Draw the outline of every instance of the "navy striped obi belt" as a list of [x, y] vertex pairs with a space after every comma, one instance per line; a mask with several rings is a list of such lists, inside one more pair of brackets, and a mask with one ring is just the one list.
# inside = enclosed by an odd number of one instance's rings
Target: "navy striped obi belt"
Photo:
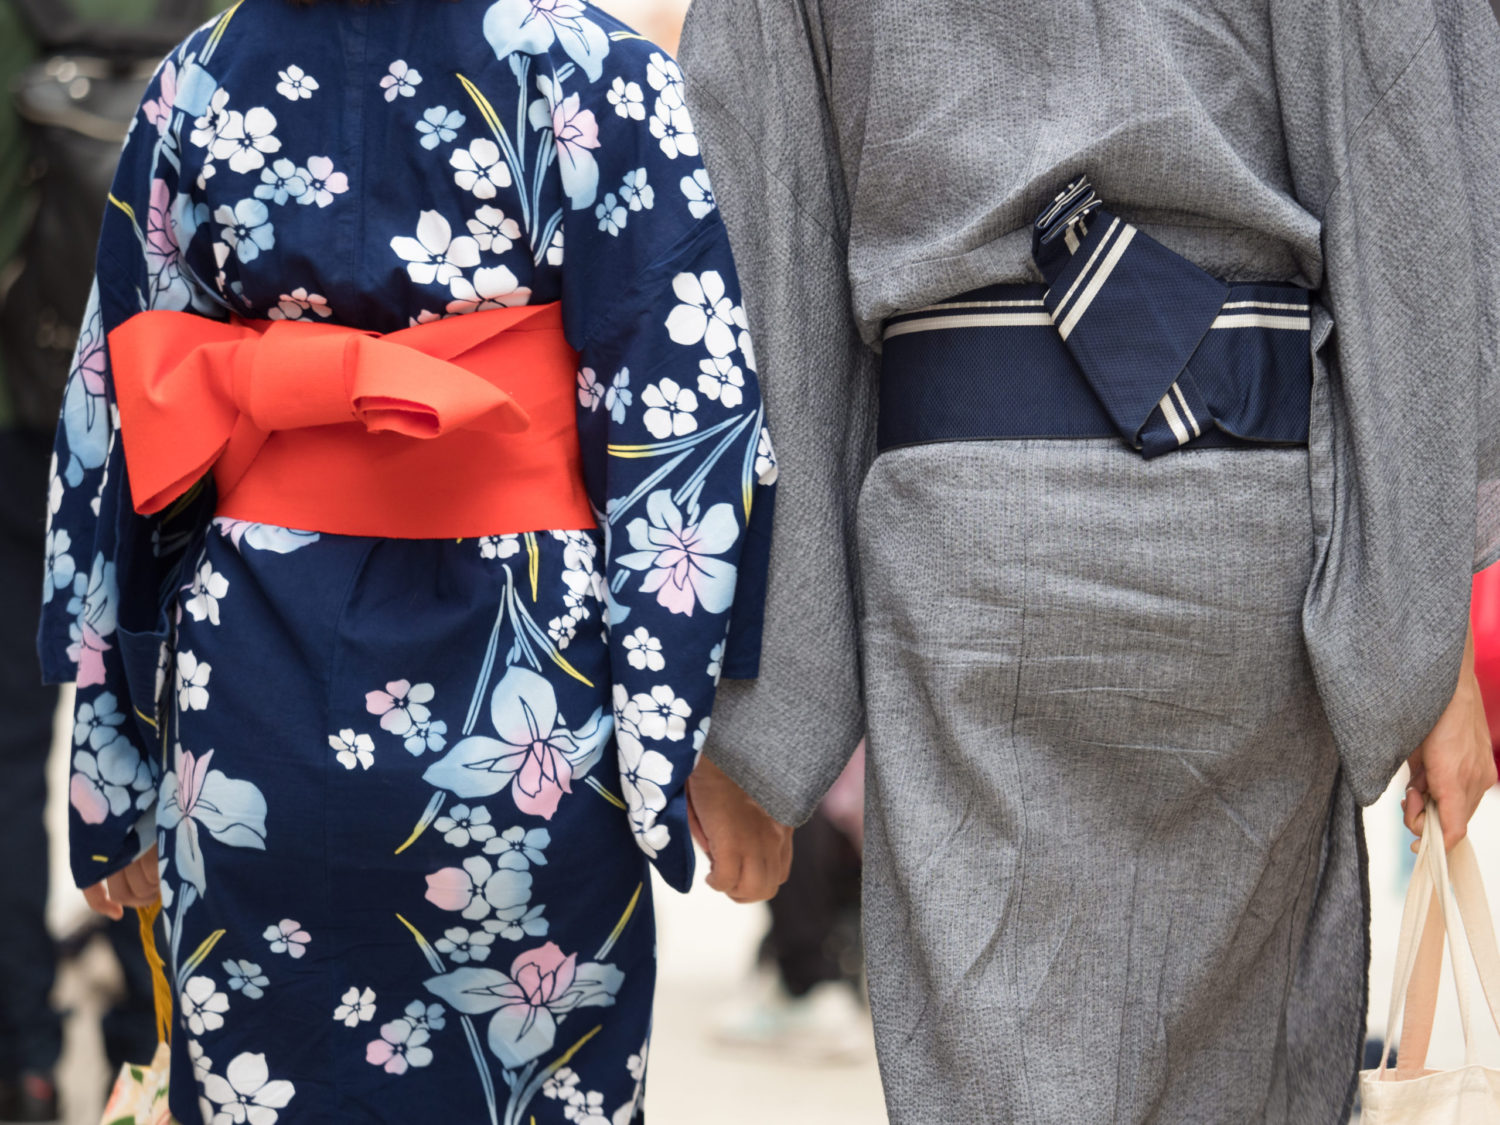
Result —
[[1147, 459], [1183, 448], [1307, 444], [1311, 388], [1309, 291], [1287, 284], [1231, 284], [1218, 280], [1102, 208], [1086, 180], [1079, 180], [1059, 195], [1034, 225], [1033, 252], [1047, 285], [992, 286], [893, 317], [884, 324], [878, 448], [959, 440], [1120, 437]]

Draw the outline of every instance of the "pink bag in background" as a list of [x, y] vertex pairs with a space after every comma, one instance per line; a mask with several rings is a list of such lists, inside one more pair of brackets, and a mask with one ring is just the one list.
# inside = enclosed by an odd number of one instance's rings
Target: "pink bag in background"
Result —
[[1472, 590], [1471, 619], [1475, 643], [1476, 673], [1483, 696], [1490, 729], [1491, 741], [1496, 753], [1497, 766], [1500, 766], [1500, 565], [1495, 565], [1475, 576]]

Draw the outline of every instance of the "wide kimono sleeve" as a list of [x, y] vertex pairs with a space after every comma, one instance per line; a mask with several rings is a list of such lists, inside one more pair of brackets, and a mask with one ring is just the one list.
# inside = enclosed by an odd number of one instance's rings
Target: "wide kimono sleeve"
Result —
[[1288, 156], [1298, 201], [1323, 224], [1323, 263], [1310, 452], [1318, 556], [1304, 611], [1306, 639], [1321, 694], [1355, 794], [1372, 802], [1434, 724], [1455, 690], [1463, 647], [1471, 574], [1500, 558], [1500, 146], [1500, 30], [1485, 0], [1364, 0], [1336, 5], [1272, 0], [1272, 24]]
[[726, 684], [707, 753], [780, 821], [802, 823], [834, 782], [865, 730], [861, 683], [855, 510], [859, 487], [873, 456], [877, 357], [861, 342], [852, 312], [848, 276], [848, 197], [825, 97], [827, 70], [819, 14], [801, 0], [714, 0], [693, 6], [682, 43], [689, 100], [739, 267], [759, 354], [768, 415], [782, 465], [769, 583], [761, 674], [754, 683]]
[[172, 214], [177, 195], [175, 137], [167, 127], [172, 117], [159, 73], [132, 128], [105, 211], [95, 279], [65, 393], [51, 476], [43, 605], [38, 645], [44, 676], [49, 683], [77, 682], [69, 789], [71, 870], [78, 885], [87, 887], [127, 865], [155, 841], [155, 812], [161, 757], [157, 704], [162, 675], [161, 613], [184, 543], [177, 520], [191, 506], [183, 505], [171, 520], [139, 518], [132, 508], [116, 409], [109, 333], [145, 308], [187, 309], [195, 291], [182, 269]]
[[[706, 739], [720, 677], [756, 676], [776, 468], [758, 389], [755, 358], [729, 243], [702, 166], [675, 61], [649, 44], [617, 34], [599, 81], [589, 84], [580, 70], [541, 86], [550, 99], [563, 159], [563, 307], [569, 333], [579, 351], [578, 416], [587, 485], [605, 537], [605, 597], [620, 785], [635, 840], [673, 887], [686, 890], [694, 872], [685, 787]], [[565, 149], [573, 127], [598, 142], [584, 153]]]

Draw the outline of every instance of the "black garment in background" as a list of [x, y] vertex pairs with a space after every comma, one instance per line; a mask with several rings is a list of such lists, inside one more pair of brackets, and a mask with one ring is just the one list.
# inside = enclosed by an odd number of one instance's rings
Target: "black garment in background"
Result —
[[[43, 686], [35, 646], [43, 566], [45, 511], [51, 436], [25, 430], [0, 430], [0, 1079], [28, 1071], [49, 1072], [57, 1062], [62, 1046], [61, 1017], [50, 1004], [57, 954], [45, 920], [49, 880], [48, 838], [45, 825], [46, 775], [57, 689]], [[106, 926], [125, 978], [125, 997], [104, 1017], [102, 1031], [110, 1064], [149, 1062], [156, 1045], [152, 984], [140, 945], [134, 912], [127, 912], [124, 920]], [[68, 590], [55, 592], [54, 597], [71, 597]]]
[[792, 997], [802, 997], [818, 984], [830, 981], [858, 981], [862, 960], [859, 926], [861, 860], [858, 851], [844, 834], [819, 810], [805, 825], [795, 830], [793, 860], [788, 880], [770, 904], [772, 924], [761, 950], [762, 959], [774, 962], [785, 987]]
[[0, 1073], [0, 1077], [30, 1070], [49, 1071], [61, 1051], [61, 1021], [49, 1002], [56, 959], [45, 916], [49, 880], [48, 843], [43, 813], [46, 795], [45, 768], [51, 744], [57, 689], [43, 686], [35, 646], [42, 567], [50, 439], [32, 431], [0, 430], [0, 865]]

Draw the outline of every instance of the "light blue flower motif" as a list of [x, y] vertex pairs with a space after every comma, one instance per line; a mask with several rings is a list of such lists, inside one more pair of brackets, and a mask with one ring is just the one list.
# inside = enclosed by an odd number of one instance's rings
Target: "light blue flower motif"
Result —
[[484, 36], [501, 61], [514, 53], [545, 55], [555, 43], [560, 44], [570, 59], [584, 70], [591, 83], [601, 78], [603, 62], [609, 51], [609, 39], [604, 30], [585, 15], [586, 6], [578, 0], [499, 0], [486, 13], [483, 26]]
[[546, 906], [538, 904], [523, 915], [513, 920], [498, 918], [487, 919], [483, 924], [487, 931], [509, 941], [519, 941], [528, 936], [535, 937], [545, 937], [549, 931], [549, 921], [542, 916]]
[[77, 664], [77, 686], [81, 688], [105, 684], [107, 679], [102, 654], [113, 647], [107, 640], [116, 632], [118, 589], [115, 563], [106, 561], [101, 551], [96, 554], [91, 570], [87, 575], [81, 572], [76, 574], [67, 610], [76, 619], [69, 629], [71, 642], [67, 650], [68, 656]]
[[103, 466], [107, 455], [111, 424], [105, 388], [105, 374], [108, 366], [98, 287], [96, 282], [91, 291], [64, 398], [62, 425], [68, 456], [64, 477], [69, 487], [77, 487], [83, 480], [85, 472]]
[[654, 205], [654, 188], [647, 183], [647, 170], [643, 167], [625, 174], [620, 192], [620, 198], [631, 211], [650, 210]]
[[404, 740], [405, 749], [414, 756], [418, 756], [427, 751], [441, 751], [446, 745], [446, 722], [442, 720], [415, 724]]
[[66, 589], [73, 583], [76, 572], [76, 563], [70, 554], [71, 538], [66, 530], [60, 528], [54, 530], [47, 535], [45, 547], [45, 577], [43, 599], [44, 603], [50, 603], [55, 591]]
[[612, 965], [596, 962], [578, 964], [576, 954], [565, 956], [557, 944], [548, 944], [521, 954], [514, 961], [509, 974], [494, 969], [466, 967], [426, 980], [426, 987], [455, 1010], [466, 1015], [494, 1014], [488, 1027], [488, 1046], [507, 1070], [515, 1070], [547, 1052], [555, 1042], [558, 1023], [579, 1008], [611, 1006], [624, 982], [624, 974]]
[[163, 779], [158, 808], [158, 828], [167, 831], [176, 830], [174, 853], [180, 877], [196, 889], [200, 897], [206, 895], [206, 876], [199, 826], [215, 839], [229, 846], [265, 850], [267, 804], [259, 789], [251, 782], [234, 780], [210, 766], [214, 751], [210, 750], [196, 756], [177, 745], [175, 749], [173, 770]]
[[270, 221], [270, 213], [264, 202], [250, 198], [239, 201], [233, 209], [223, 204], [214, 213], [214, 220], [222, 226], [221, 237], [234, 250], [239, 260], [244, 263], [254, 261], [264, 251], [268, 251], [275, 246], [274, 225]]
[[262, 170], [261, 177], [262, 183], [255, 188], [254, 195], [260, 200], [270, 200], [279, 205], [284, 205], [291, 199], [298, 199], [308, 192], [309, 186], [301, 170], [291, 160], [278, 159], [269, 167]]
[[260, 999], [264, 994], [263, 989], [270, 983], [258, 964], [245, 960], [227, 960], [222, 963], [227, 976], [227, 985], [229, 989], [242, 992], [247, 999]]
[[445, 1025], [445, 1010], [441, 1004], [427, 1004], [417, 998], [406, 1006], [404, 1014], [408, 1022], [415, 1028], [425, 1028], [431, 1030], [442, 1030]]
[[456, 110], [450, 111], [444, 106], [439, 105], [427, 109], [416, 125], [417, 131], [422, 134], [420, 142], [423, 148], [430, 150], [437, 148], [440, 143], [450, 143], [456, 139], [456, 131], [465, 124], [466, 118], [462, 113]]
[[699, 168], [693, 172], [691, 176], [684, 176], [680, 182], [680, 189], [687, 200], [690, 213], [697, 219], [703, 218], [715, 209], [716, 203], [706, 169]]
[[626, 225], [628, 216], [626, 207], [621, 205], [614, 193], [608, 193], [596, 208], [595, 213], [599, 230], [617, 238], [619, 233]]
[[125, 723], [125, 715], [118, 710], [118, 702], [115, 694], [104, 692], [91, 702], [82, 702], [77, 708], [73, 737], [75, 746], [87, 745], [95, 752], [123, 737], [123, 733], [119, 728]]
[[508, 829], [499, 836], [488, 840], [484, 847], [485, 853], [495, 857], [496, 866], [503, 869], [526, 870], [533, 865], [546, 865], [544, 850], [551, 844], [550, 834], [546, 828], [525, 829], [519, 825]]
[[700, 520], [696, 505], [684, 514], [673, 500], [669, 489], [653, 492], [647, 499], [647, 519], [636, 518], [626, 526], [633, 552], [618, 557], [619, 565], [648, 573], [639, 590], [656, 594], [659, 604], [671, 612], [691, 616], [698, 605], [713, 615], [729, 610], [736, 586], [737, 566], [718, 557], [733, 547], [739, 538], [739, 528], [733, 507], [727, 503], [714, 504]]
[[613, 725], [598, 708], [580, 728], [571, 729], [559, 711], [554, 686], [539, 674], [525, 667], [511, 667], [494, 688], [491, 698], [491, 720], [498, 738], [474, 736], [463, 739], [422, 775], [427, 783], [468, 800], [494, 796], [513, 784], [512, 797], [521, 812], [551, 819], [562, 796], [571, 792], [571, 780], [585, 776], [600, 759]]
[[318, 541], [320, 533], [287, 529], [270, 525], [217, 517], [213, 522], [223, 536], [228, 537], [237, 550], [243, 551], [247, 547], [276, 554], [289, 554]]
[[622, 368], [615, 376], [605, 393], [604, 406], [615, 424], [624, 424], [628, 410], [633, 402], [633, 392], [629, 389], [630, 381], [630, 373], [628, 368]]

